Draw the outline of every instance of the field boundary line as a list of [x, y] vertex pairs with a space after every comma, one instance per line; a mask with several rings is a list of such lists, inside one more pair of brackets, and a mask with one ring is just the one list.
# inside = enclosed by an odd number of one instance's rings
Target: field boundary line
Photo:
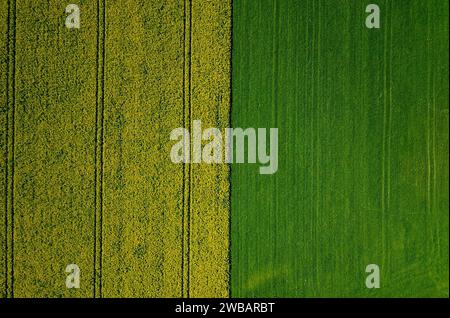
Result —
[[[228, 288], [228, 297], [231, 298], [232, 296], [232, 252], [231, 248], [232, 244], [232, 203], [232, 166], [230, 163], [228, 174], [229, 192], [228, 190], [229, 200], [228, 225]], [[234, 1], [230, 0], [230, 57], [230, 68], [229, 95], [229, 127], [232, 128], [232, 110], [233, 96], [232, 92], [233, 64], [233, 7]]]

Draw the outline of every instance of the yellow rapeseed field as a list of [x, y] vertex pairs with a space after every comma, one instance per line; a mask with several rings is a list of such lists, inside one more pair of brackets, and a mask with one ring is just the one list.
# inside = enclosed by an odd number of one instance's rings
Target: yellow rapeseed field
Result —
[[[185, 165], [172, 163], [170, 159], [170, 132], [177, 127], [190, 127], [193, 119], [201, 119], [204, 125], [224, 128], [229, 126], [231, 1], [170, 0], [72, 1], [80, 7], [80, 29], [70, 29], [65, 26], [67, 2], [57, 1], [7, 0], [0, 4], [1, 141], [1, 177], [4, 194], [1, 198], [4, 214], [0, 221], [0, 286], [6, 297], [227, 297], [229, 292], [229, 171], [226, 165]], [[77, 264], [80, 269], [80, 289], [65, 288], [67, 264]]]

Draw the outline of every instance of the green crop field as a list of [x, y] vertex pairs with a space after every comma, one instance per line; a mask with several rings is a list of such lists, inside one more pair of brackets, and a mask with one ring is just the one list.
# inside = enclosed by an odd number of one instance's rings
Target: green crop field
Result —
[[[2, 216], [0, 220], [0, 289], [2, 298], [81, 297], [88, 298], [125, 297], [449, 297], [448, 128], [448, 0], [67, 0], [4, 0], [0, 2], [0, 174]], [[215, 127], [222, 134], [229, 128], [278, 128], [278, 170], [272, 174], [260, 174], [261, 163], [173, 163], [171, 133], [182, 126], [191, 133], [190, 156], [195, 157], [195, 120], [200, 120], [203, 129]], [[380, 28], [366, 27], [366, 7], [373, 2], [380, 7]], [[368, 288], [366, 266], [376, 264], [380, 271], [380, 288]], [[80, 271], [79, 289], [71, 280], [73, 263]], [[210, 143], [200, 132], [200, 149]], [[74, 8], [79, 8], [80, 26], [76, 23]], [[247, 144], [247, 151], [262, 151]], [[220, 143], [220, 152], [228, 150]]]
[[[232, 165], [232, 297], [412, 297], [429, 296], [448, 297], [448, 1], [380, 1], [381, 29], [369, 29], [365, 27], [367, 1], [326, 0], [282, 1], [234, 1], [233, 24], [232, 127], [279, 127], [279, 166], [277, 174], [261, 176], [254, 165]], [[380, 267], [381, 289], [367, 289], [365, 284], [367, 264], [376, 264]]]

